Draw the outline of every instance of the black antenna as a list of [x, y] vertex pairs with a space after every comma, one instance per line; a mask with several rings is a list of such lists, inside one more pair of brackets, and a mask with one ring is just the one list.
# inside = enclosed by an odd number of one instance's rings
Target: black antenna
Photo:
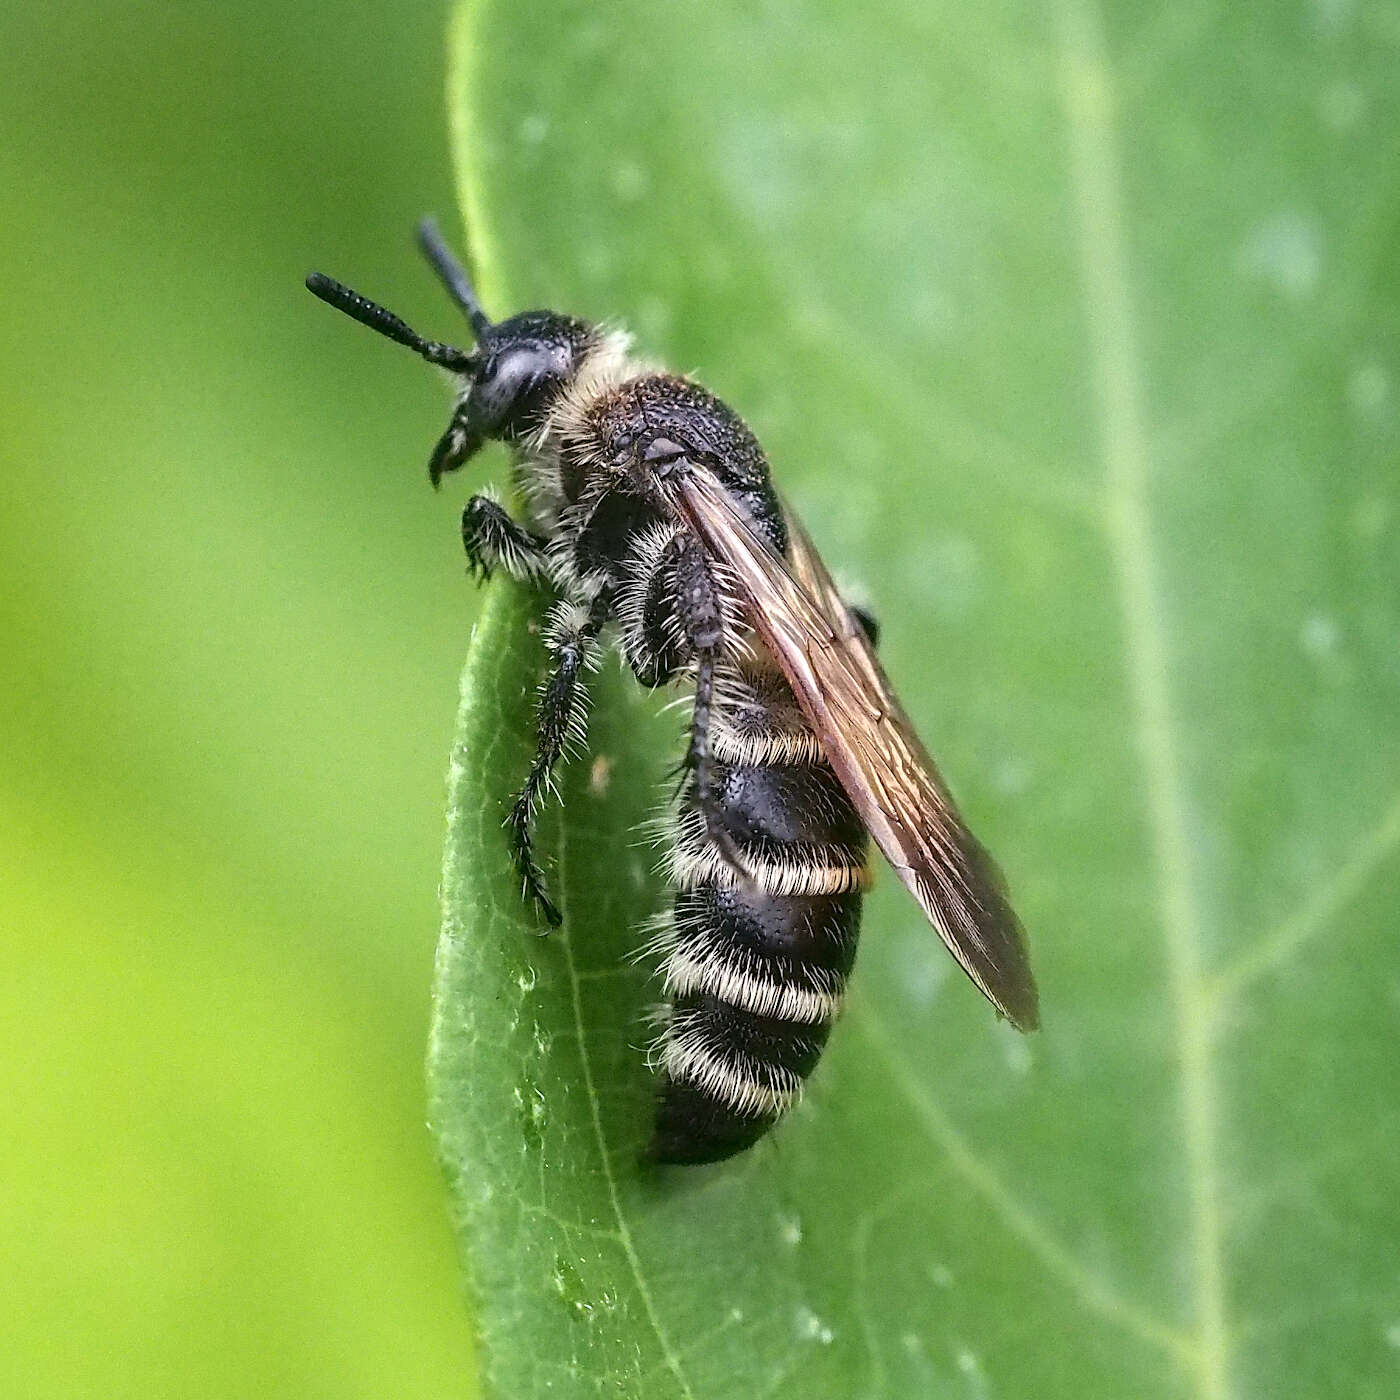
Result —
[[340, 283], [320, 273], [313, 273], [306, 278], [306, 288], [320, 299], [371, 329], [414, 351], [430, 362], [456, 372], [467, 372], [477, 369], [478, 361], [474, 354], [444, 343], [424, 339], [400, 318], [381, 306]]
[[490, 330], [492, 323], [481, 306], [467, 271], [449, 249], [431, 217], [423, 217], [417, 227], [418, 241], [421, 249], [437, 274], [447, 292], [466, 315], [478, 340]]

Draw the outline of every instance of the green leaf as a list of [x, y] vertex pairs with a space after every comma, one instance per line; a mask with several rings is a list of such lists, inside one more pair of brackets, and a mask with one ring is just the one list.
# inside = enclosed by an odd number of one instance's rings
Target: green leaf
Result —
[[1398, 23], [1379, 6], [1286, 7], [900, 4], [644, 6], [481, 2], [459, 12], [450, 93], [470, 233], [492, 306], [551, 305], [632, 325], [647, 352], [694, 371], [748, 416], [834, 567], [862, 582], [882, 613], [886, 661], [980, 834], [1001, 858], [1032, 939], [1046, 1030], [1026, 1040], [996, 1022], [890, 878], [871, 899], [851, 1006], [799, 1113], [741, 1161], [649, 1176], [635, 1162], [649, 1122], [645, 974], [626, 960], [660, 899], [632, 834], [675, 747], [673, 732], [610, 664], [599, 692], [587, 758], [572, 765], [555, 845], [568, 929], [542, 938], [509, 873], [498, 819], [529, 758], [537, 599], [494, 591], [468, 660], [454, 769], [432, 1083], [491, 1395], [1087, 1397], [1381, 1397], [1400, 1386], [1398, 898], [1400, 894], [1400, 561], [1397, 557]]

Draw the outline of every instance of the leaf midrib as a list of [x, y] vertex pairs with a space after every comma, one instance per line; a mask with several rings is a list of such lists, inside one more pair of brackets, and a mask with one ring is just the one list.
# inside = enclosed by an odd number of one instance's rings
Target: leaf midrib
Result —
[[1198, 1400], [1228, 1400], [1231, 1390], [1220, 1187], [1217, 1099], [1200, 913], [1187, 829], [1185, 788], [1169, 679], [1170, 656], [1151, 518], [1145, 396], [1131, 294], [1112, 76], [1100, 16], [1092, 0], [1060, 0], [1056, 7], [1061, 74], [1088, 328], [1090, 371], [1105, 478], [1105, 524], [1122, 618], [1133, 720], [1144, 777], [1148, 830], [1156, 876], [1180, 1068], [1180, 1100], [1189, 1210], [1196, 1349], [1195, 1374]]

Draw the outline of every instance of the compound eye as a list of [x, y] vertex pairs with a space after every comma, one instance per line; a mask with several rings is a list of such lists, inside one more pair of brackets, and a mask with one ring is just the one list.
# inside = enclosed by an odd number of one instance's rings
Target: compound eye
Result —
[[492, 367], [494, 372], [492, 376], [496, 392], [502, 394], [523, 389], [551, 367], [549, 352], [541, 348], [529, 348], [510, 351], [494, 360]]
[[558, 377], [567, 367], [562, 352], [550, 346], [537, 344], [513, 347], [490, 356], [476, 378], [472, 395], [479, 425], [488, 433], [505, 424], [534, 388], [545, 380]]

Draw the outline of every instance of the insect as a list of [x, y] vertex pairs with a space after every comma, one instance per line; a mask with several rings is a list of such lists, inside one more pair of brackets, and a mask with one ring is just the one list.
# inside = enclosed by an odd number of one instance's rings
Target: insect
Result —
[[611, 638], [642, 685], [687, 684], [692, 694], [682, 788], [668, 846], [674, 896], [661, 939], [669, 1013], [658, 1049], [658, 1104], [648, 1157], [659, 1163], [719, 1162], [753, 1145], [793, 1106], [828, 1041], [855, 958], [862, 896], [871, 881], [867, 836], [878, 846], [963, 969], [1003, 1016], [1023, 1030], [1037, 1026], [1037, 997], [1023, 936], [993, 862], [967, 829], [876, 659], [874, 623], [846, 605], [797, 518], [775, 491], [763, 451], [742, 419], [697, 383], [633, 359], [626, 334], [551, 311], [530, 311], [493, 323], [431, 221], [419, 226], [421, 249], [472, 328], [473, 350], [425, 339], [383, 307], [319, 273], [306, 280], [315, 296], [451, 373], [456, 387], [452, 416], [428, 463], [434, 487], [492, 439], [510, 444], [525, 519], [517, 520], [491, 495], [472, 496], [462, 516], [462, 539], [473, 571], [547, 580], [557, 597], [542, 628], [553, 666], [539, 694], [537, 754], [504, 823], [524, 890], [551, 924], [561, 922], [533, 845], [534, 820], [570, 734], [582, 728], [587, 677]]

